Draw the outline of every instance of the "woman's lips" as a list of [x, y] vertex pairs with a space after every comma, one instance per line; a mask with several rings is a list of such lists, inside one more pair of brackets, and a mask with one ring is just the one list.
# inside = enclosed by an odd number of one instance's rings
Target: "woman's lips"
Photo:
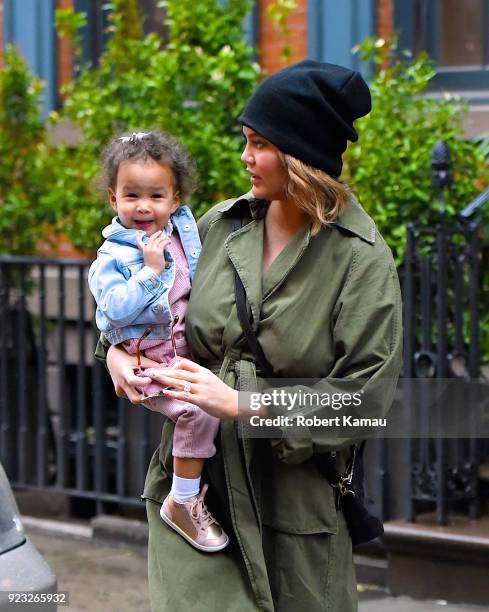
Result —
[[251, 175], [250, 178], [252, 184], [254, 185], [258, 182], [262, 180], [261, 177], [255, 175]]

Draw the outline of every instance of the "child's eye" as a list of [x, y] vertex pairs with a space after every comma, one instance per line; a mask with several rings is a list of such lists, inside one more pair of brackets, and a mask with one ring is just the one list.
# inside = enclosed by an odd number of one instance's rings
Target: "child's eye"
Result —
[[128, 193], [126, 196], [126, 197], [131, 198], [136, 198], [139, 196], [135, 193]]
[[164, 196], [160, 193], [154, 193], [152, 197], [156, 199], [161, 198]]

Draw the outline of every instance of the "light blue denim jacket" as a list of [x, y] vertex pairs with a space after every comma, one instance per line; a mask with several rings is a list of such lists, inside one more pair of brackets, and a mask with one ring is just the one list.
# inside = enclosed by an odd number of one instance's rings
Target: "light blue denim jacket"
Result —
[[[147, 339], [168, 339], [172, 320], [168, 297], [169, 291], [173, 284], [175, 276], [175, 262], [168, 250], [164, 251], [165, 267], [159, 276], [144, 263], [143, 255], [136, 242], [136, 235], [141, 233], [143, 242], [149, 240], [144, 231], [124, 228], [116, 216], [110, 225], [103, 229], [102, 235], [106, 239], [98, 251], [97, 258], [91, 265], [88, 275], [89, 287], [97, 302], [96, 323], [98, 328], [111, 344], [117, 344], [127, 339], [140, 337], [150, 325], [153, 330]], [[171, 225], [177, 229], [189, 267], [190, 279], [193, 279], [201, 245], [196, 222], [188, 206], [182, 205], [170, 217]]]

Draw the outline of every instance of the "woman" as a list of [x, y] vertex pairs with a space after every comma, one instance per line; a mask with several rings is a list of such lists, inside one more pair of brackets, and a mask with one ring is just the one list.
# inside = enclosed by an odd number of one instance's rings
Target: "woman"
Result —
[[[173, 422], [164, 423], [161, 444], [151, 461], [145, 485], [149, 526], [149, 583], [153, 609], [176, 611], [189, 609], [244, 612], [259, 610], [282, 612], [314, 611], [351, 612], [358, 608], [351, 542], [342, 512], [336, 510], [332, 489], [314, 465], [314, 453], [337, 450], [339, 472], [345, 464], [351, 440], [319, 437], [313, 432], [308, 438], [252, 439], [245, 437], [238, 416], [238, 390], [254, 390], [263, 383], [235, 311], [234, 270], [243, 282], [259, 342], [277, 377], [359, 379], [380, 411], [388, 410], [401, 362], [401, 304], [397, 276], [391, 254], [373, 223], [339, 179], [346, 142], [357, 138], [352, 121], [370, 111], [370, 92], [359, 73], [334, 65], [305, 61], [284, 69], [262, 82], [248, 102], [240, 119], [246, 141], [242, 159], [251, 178], [252, 193], [218, 204], [200, 219], [199, 228], [203, 245], [187, 313], [186, 334], [197, 363], [185, 360], [178, 369], [164, 371], [157, 380], [180, 390], [167, 393], [171, 397], [190, 401], [221, 420], [217, 454], [206, 466], [210, 506], [232, 539], [228, 549], [209, 558], [196, 552], [165, 526], [159, 518], [159, 507], [171, 485], [171, 446]], [[117, 392], [135, 402], [139, 400], [131, 357], [111, 346], [106, 359]], [[233, 232], [232, 223], [238, 217], [244, 227]]]

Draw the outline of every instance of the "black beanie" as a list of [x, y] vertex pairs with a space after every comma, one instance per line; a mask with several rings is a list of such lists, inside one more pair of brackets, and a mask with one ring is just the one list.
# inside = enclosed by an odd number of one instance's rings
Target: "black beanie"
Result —
[[272, 143], [283, 152], [292, 156], [335, 177], [339, 177], [342, 169], [342, 155], [346, 148], [348, 140], [355, 142], [359, 137], [353, 126], [354, 120], [369, 113], [371, 109], [371, 100], [369, 88], [360, 73], [337, 65], [305, 60], [281, 70], [265, 79], [257, 88], [248, 101], [239, 119], [241, 123], [257, 132]]

